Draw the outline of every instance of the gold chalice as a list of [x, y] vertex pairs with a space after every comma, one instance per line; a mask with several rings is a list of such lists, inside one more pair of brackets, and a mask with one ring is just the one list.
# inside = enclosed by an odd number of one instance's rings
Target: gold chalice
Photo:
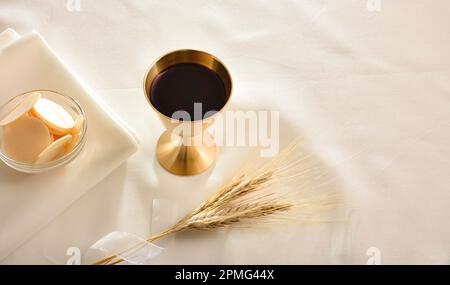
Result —
[[[166, 128], [166, 130], [160, 137], [157, 144], [156, 154], [159, 162], [166, 170], [177, 175], [193, 175], [201, 173], [210, 167], [216, 159], [216, 147], [213, 136], [207, 132], [207, 128], [212, 125], [215, 119], [228, 103], [232, 92], [232, 79], [225, 65], [213, 55], [197, 50], [184, 49], [174, 51], [164, 55], [158, 59], [149, 67], [144, 79], [144, 93], [150, 105], [155, 111]], [[174, 111], [185, 111], [191, 115], [194, 104], [199, 97], [204, 105], [208, 106], [207, 111], [215, 110], [215, 114], [210, 115], [203, 113], [199, 118], [195, 112], [194, 118], [190, 117], [181, 119], [171, 113]], [[189, 87], [194, 81], [201, 84], [194, 87], [195, 92], [188, 92]], [[211, 92], [216, 89], [222, 92], [219, 97], [216, 91]]]

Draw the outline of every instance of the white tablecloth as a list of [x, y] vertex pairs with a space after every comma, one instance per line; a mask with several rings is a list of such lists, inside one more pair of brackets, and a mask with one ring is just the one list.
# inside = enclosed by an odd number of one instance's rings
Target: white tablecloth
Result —
[[[376, 0], [232, 1], [157, 1], [79, 0], [80, 12], [76, 1], [60, 1], [4, 1], [0, 2], [0, 30], [11, 27], [22, 33], [36, 28], [72, 69], [81, 76], [143, 139], [139, 152], [20, 248], [5, 259], [2, 263], [65, 263], [67, 248], [76, 247], [83, 251], [97, 239], [113, 230], [127, 231], [143, 236], [173, 222], [177, 216], [193, 207], [233, 174], [233, 166], [241, 150], [222, 148], [215, 168], [202, 175], [189, 178], [175, 177], [163, 171], [154, 159], [154, 147], [162, 127], [145, 101], [141, 88], [143, 75], [150, 62], [163, 53], [178, 48], [194, 48], [208, 51], [222, 59], [230, 69], [235, 83], [233, 105], [239, 108], [280, 110], [282, 143], [297, 135], [307, 136], [313, 143], [315, 152], [327, 169], [339, 178], [341, 191], [346, 198], [345, 220], [340, 223], [305, 225], [290, 224], [261, 229], [235, 229], [209, 233], [191, 233], [179, 235], [160, 243], [168, 249], [154, 263], [295, 263], [334, 264], [349, 263], [364, 264], [375, 256], [383, 264], [412, 263], [450, 263], [450, 20], [450, 3], [446, 0], [382, 0], [379, 12]], [[167, 201], [166, 205], [154, 208], [153, 199]]]

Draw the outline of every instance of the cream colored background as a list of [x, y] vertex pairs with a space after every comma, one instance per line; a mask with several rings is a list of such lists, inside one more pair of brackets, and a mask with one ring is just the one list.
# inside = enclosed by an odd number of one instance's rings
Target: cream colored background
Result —
[[[336, 224], [298, 226], [294, 224], [254, 230], [228, 230], [217, 233], [180, 235], [162, 243], [168, 249], [154, 263], [347, 263], [366, 264], [368, 247], [378, 247], [383, 264], [405, 263], [450, 264], [450, 32], [450, 3], [446, 0], [381, 0], [381, 12], [367, 10], [367, 0], [243, 1], [153, 1], [81, 0], [81, 11], [67, 11], [65, 0], [32, 1], [0, 0], [0, 30], [10, 27], [23, 34], [33, 29], [38, 30], [66, 63], [116, 111], [142, 137], [141, 149], [130, 160], [69, 208], [38, 234], [2, 262], [7, 263], [64, 263], [66, 248], [76, 246], [83, 250], [103, 235], [113, 230], [124, 230], [144, 236], [157, 228], [170, 223], [213, 191], [215, 187], [232, 174], [242, 150], [222, 149], [216, 167], [203, 175], [191, 178], [174, 177], [162, 171], [153, 158], [154, 145], [162, 128], [146, 103], [140, 88], [145, 69], [160, 53], [179, 48], [195, 48], [209, 51], [223, 60], [231, 71], [235, 82], [234, 107], [280, 110], [282, 143], [297, 135], [308, 136], [326, 169], [341, 180], [340, 189], [348, 199], [347, 222]], [[166, 200], [167, 206], [152, 211], [153, 198]]]

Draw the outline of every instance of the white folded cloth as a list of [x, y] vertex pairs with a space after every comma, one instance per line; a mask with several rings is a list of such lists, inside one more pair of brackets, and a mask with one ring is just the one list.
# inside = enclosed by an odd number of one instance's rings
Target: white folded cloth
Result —
[[3, 259], [42, 228], [71, 204], [99, 182], [122, 163], [137, 150], [138, 141], [135, 135], [97, 99], [95, 95], [61, 61], [37, 32], [21, 37], [12, 29], [8, 29], [0, 35], [0, 104], [3, 104], [13, 96], [34, 89], [50, 89], [75, 98], [81, 105], [86, 113], [88, 122], [87, 142], [84, 149], [74, 161], [65, 167], [47, 173], [36, 175], [27, 175], [14, 171], [4, 164], [0, 162], [0, 260]]

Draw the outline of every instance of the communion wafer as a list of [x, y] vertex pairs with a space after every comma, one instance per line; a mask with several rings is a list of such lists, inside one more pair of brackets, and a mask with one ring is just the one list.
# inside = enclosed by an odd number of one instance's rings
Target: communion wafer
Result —
[[8, 113], [5, 117], [0, 120], [0, 126], [5, 126], [15, 121], [31, 110], [41, 97], [41, 94], [38, 92], [33, 92], [23, 98], [15, 107], [12, 111]]
[[35, 163], [38, 164], [49, 162], [53, 160], [62, 154], [63, 154], [67, 144], [72, 138], [72, 135], [67, 135], [65, 136], [60, 138], [52, 143], [39, 154]]
[[72, 134], [72, 138], [70, 141], [67, 145], [66, 150], [68, 152], [72, 150], [74, 148], [78, 141], [81, 131], [84, 121], [84, 116], [82, 115], [78, 115], [75, 120], [74, 126], [70, 132], [71, 136]]
[[34, 162], [42, 151], [51, 144], [52, 138], [47, 126], [40, 120], [36, 118], [26, 115], [24, 115], [8, 125], [4, 126], [2, 145], [4, 152], [11, 158], [17, 161], [28, 163]]
[[32, 112], [35, 116], [41, 119], [49, 127], [51, 132], [58, 135], [65, 135], [69, 133], [74, 126], [74, 120], [72, 116], [61, 106], [54, 102], [44, 98], [40, 98], [33, 107]]

